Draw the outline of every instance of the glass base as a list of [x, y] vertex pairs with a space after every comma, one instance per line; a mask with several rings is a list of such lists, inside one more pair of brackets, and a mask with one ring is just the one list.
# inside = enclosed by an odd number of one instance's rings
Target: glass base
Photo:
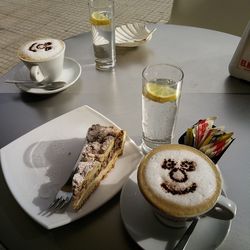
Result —
[[152, 149], [165, 144], [171, 144], [171, 138], [170, 138], [167, 140], [161, 142], [157, 141], [145, 140], [143, 137], [142, 142], [140, 146], [141, 150], [142, 151], [144, 155], [145, 154], [149, 153]]
[[144, 155], [145, 155], [151, 151], [153, 149], [149, 147], [143, 142], [142, 142], [140, 146], [140, 149]]
[[113, 62], [104, 62], [96, 61], [96, 69], [103, 71], [112, 71], [114, 69], [115, 65], [115, 63]]

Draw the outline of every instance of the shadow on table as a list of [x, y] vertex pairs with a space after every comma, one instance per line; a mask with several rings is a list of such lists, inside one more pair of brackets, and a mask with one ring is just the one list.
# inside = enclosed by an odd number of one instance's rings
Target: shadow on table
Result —
[[23, 91], [20, 93], [20, 97], [23, 102], [28, 103], [34, 103], [46, 100], [53, 98], [53, 96], [54, 96], [60, 93], [60, 92], [52, 94], [38, 94], [40, 95], [24, 92]]
[[117, 65], [122, 66], [124, 66], [134, 64], [143, 64], [147, 63], [148, 60], [147, 59], [154, 53], [150, 48], [145, 45], [138, 47], [127, 48], [123, 47], [116, 48], [117, 60]]
[[[249, 97], [250, 91], [250, 82], [245, 81], [232, 77], [228, 77], [225, 82], [226, 91], [224, 92], [228, 93], [224, 95], [224, 106], [225, 112], [228, 112], [232, 117], [233, 115], [235, 121], [241, 122], [241, 126], [248, 128], [249, 127], [250, 111], [249, 113], [250, 107]], [[237, 132], [237, 126], [233, 129]]]
[[225, 79], [225, 93], [239, 94], [249, 94], [250, 92], [250, 82], [245, 81], [231, 76], [230, 76]]

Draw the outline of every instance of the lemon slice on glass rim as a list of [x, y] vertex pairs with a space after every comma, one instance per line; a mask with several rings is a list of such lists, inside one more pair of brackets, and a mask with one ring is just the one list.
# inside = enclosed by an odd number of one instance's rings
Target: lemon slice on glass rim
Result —
[[161, 84], [152, 82], [149, 82], [145, 84], [143, 94], [148, 98], [153, 101], [161, 103], [169, 102], [173, 102], [177, 100], [179, 91], [176, 89], [170, 86], [165, 84]]
[[109, 18], [105, 12], [96, 11], [91, 14], [90, 23], [94, 25], [109, 25], [111, 22], [110, 18]]

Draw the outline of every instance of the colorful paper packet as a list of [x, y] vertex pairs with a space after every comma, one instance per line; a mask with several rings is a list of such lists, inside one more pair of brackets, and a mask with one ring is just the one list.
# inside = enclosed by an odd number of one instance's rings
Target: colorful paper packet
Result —
[[216, 163], [217, 163], [221, 156], [222, 156], [234, 139], [233, 137], [233, 132], [226, 132], [223, 127], [216, 127], [214, 123], [217, 117], [210, 117], [205, 119], [201, 119], [184, 133], [179, 140], [179, 143], [187, 145], [194, 147], [198, 149], [204, 153], [209, 157]]

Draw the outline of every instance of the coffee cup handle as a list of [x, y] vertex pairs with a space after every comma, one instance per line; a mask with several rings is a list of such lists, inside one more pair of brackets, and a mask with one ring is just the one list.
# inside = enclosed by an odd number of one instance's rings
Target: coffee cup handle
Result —
[[32, 66], [30, 69], [30, 75], [31, 79], [38, 82], [42, 82], [45, 78], [38, 65], [34, 65], [36, 66]]
[[221, 195], [218, 200], [214, 208], [207, 213], [208, 216], [213, 217], [217, 219], [225, 220], [229, 220], [233, 219], [236, 214], [237, 207], [235, 203], [233, 201], [222, 195]]

